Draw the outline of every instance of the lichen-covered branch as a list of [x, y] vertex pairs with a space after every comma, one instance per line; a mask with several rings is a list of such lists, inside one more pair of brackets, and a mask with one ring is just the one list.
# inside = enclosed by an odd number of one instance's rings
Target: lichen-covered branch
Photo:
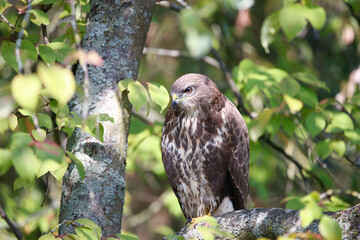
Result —
[[[282, 236], [289, 232], [298, 221], [299, 217], [299, 210], [282, 209], [278, 208], [267, 209], [255, 208], [257, 209], [244, 210], [240, 210], [222, 215], [215, 218], [219, 224], [220, 230], [230, 233], [236, 237], [233, 239], [243, 239], [250, 240], [264, 237], [262, 238], [276, 239], [277, 236]], [[338, 222], [342, 230], [342, 238], [350, 240], [355, 239], [359, 239], [360, 235], [360, 204], [342, 211], [329, 213], [326, 213]], [[183, 228], [178, 234], [182, 236], [186, 239], [190, 239], [193, 237], [197, 237], [197, 239], [201, 239], [201, 234], [194, 228], [189, 231], [187, 228]], [[309, 227], [305, 228], [297, 227], [295, 232], [304, 232], [309, 231], [314, 233], [318, 233], [318, 222], [314, 221]], [[217, 239], [222, 239], [221, 237], [217, 237]]]
[[[109, 236], [121, 232], [121, 222], [125, 191], [125, 181], [124, 177], [127, 142], [131, 109], [127, 98], [119, 95], [118, 82], [123, 79], [137, 79], [139, 64], [150, 22], [155, 1], [151, 0], [138, 1], [130, 0], [119, 0], [109, 1], [91, 0], [91, 10], [86, 33], [83, 40], [82, 48], [86, 51], [94, 50], [104, 59], [103, 67], [88, 66], [90, 86], [88, 104], [88, 112], [85, 116], [102, 113], [106, 113], [114, 119], [114, 123], [108, 122], [103, 122], [104, 130], [104, 143], [87, 134], [83, 134], [77, 128], [67, 143], [67, 149], [76, 155], [81, 161], [85, 167], [86, 175], [82, 182], [74, 164], [70, 165], [63, 182], [60, 216], [60, 222], [82, 218], [87, 218], [95, 222], [101, 227], [103, 236]], [[69, 109], [82, 117], [82, 96], [77, 95], [69, 102]], [[77, 68], [76, 79], [79, 85], [82, 86], [84, 79], [83, 69]], [[60, 227], [60, 234], [64, 231], [64, 227]]]

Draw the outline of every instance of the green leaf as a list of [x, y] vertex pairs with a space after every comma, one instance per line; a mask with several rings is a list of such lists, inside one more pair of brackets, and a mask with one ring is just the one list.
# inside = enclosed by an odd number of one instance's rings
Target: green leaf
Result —
[[46, 13], [40, 10], [36, 9], [31, 9], [31, 14], [30, 20], [35, 24], [39, 26], [42, 24], [44, 25], [48, 25], [49, 23], [49, 19]]
[[51, 4], [56, 3], [61, 1], [59, 0], [35, 0], [30, 4], [34, 5], [43, 4]]
[[52, 65], [53, 64], [54, 64], [57, 57], [57, 55], [55, 51], [50, 47], [46, 45], [40, 44], [38, 45], [39, 53], [43, 61]]
[[68, 151], [66, 151], [67, 154], [71, 159], [74, 163], [78, 171], [79, 175], [82, 180], [85, 178], [85, 173], [86, 175], [85, 169], [81, 161], [72, 153]]
[[309, 201], [311, 202], [307, 203], [304, 209], [300, 211], [299, 215], [301, 219], [301, 225], [302, 227], [306, 227], [310, 225], [314, 220], [316, 220], [320, 219], [323, 214], [322, 210], [315, 201]]
[[356, 130], [349, 131], [345, 131], [344, 133], [347, 138], [354, 144], [356, 144], [360, 143], [360, 129], [356, 129]]
[[101, 237], [101, 229], [97, 224], [92, 221], [88, 219], [82, 218], [84, 219], [78, 219], [74, 221], [76, 222], [86, 227], [87, 227], [95, 232], [96, 232], [97, 236], [97, 239], [100, 239]]
[[99, 114], [99, 121], [108, 121], [114, 123], [114, 118], [109, 116], [108, 114]]
[[130, 102], [135, 108], [136, 112], [140, 110], [141, 107], [145, 105], [148, 101], [148, 94], [144, 86], [143, 86], [139, 81], [129, 82], [128, 87], [129, 92], [128, 97]]
[[315, 151], [320, 157], [325, 158], [329, 156], [332, 152], [332, 150], [330, 148], [330, 139], [325, 139], [327, 140], [320, 141], [315, 147]]
[[328, 91], [330, 91], [328, 87], [327, 88], [326, 83], [317, 78], [315, 75], [308, 72], [299, 72], [292, 74], [293, 76], [294, 77], [300, 81], [311, 85], [314, 86], [324, 89]]
[[20, 48], [25, 51], [26, 57], [34, 61], [37, 61], [38, 55], [37, 49], [36, 48], [32, 42], [26, 39], [23, 39], [21, 43], [21, 47]]
[[38, 129], [36, 129], [32, 130], [32, 135], [34, 138], [36, 140], [40, 142], [44, 142], [44, 141], [46, 137], [46, 131], [40, 128]]
[[124, 90], [128, 89], [128, 86], [130, 82], [134, 82], [136, 80], [130, 79], [123, 79], [125, 80], [120, 80], [118, 86], [119, 84], [119, 88], [120, 92], [123, 92]]
[[59, 65], [55, 65], [48, 67], [40, 63], [38, 66], [37, 72], [40, 79], [43, 83], [45, 85], [46, 89], [53, 98], [56, 99], [61, 106], [65, 105], [69, 101], [73, 95], [76, 87], [75, 80], [74, 76], [71, 70], [64, 68]]
[[16, 46], [15, 43], [6, 41], [3, 41], [2, 44], [1, 50], [1, 54], [5, 61], [14, 68], [17, 73], [18, 71], [18, 64], [16, 59], [15, 50]]
[[44, 127], [48, 129], [49, 130], [53, 129], [52, 128], [52, 121], [49, 115], [41, 113], [39, 113], [37, 114], [39, 127]]
[[147, 84], [151, 100], [158, 104], [161, 108], [161, 112], [166, 108], [169, 103], [170, 99], [169, 94], [166, 88], [160, 84], [152, 82], [148, 82]]
[[279, 11], [277, 11], [273, 13], [266, 17], [262, 25], [261, 30], [260, 41], [261, 39], [261, 44], [263, 47], [266, 53], [270, 53], [269, 46], [273, 41], [273, 40], [280, 28], [279, 15]]
[[302, 86], [301, 85], [300, 89], [295, 96], [296, 98], [300, 100], [305, 104], [312, 108], [315, 108], [318, 104], [318, 99], [316, 93], [312, 90], [306, 87]]
[[321, 113], [313, 112], [307, 116], [305, 121], [305, 125], [312, 137], [314, 137], [322, 131], [325, 127], [326, 123], [325, 119], [322, 115]]
[[140, 240], [138, 238], [131, 236], [123, 234], [116, 234], [117, 237], [122, 240]]
[[56, 52], [56, 61], [63, 63], [65, 58], [70, 52], [74, 51], [74, 50], [69, 44], [62, 42], [53, 42], [46, 45]]
[[56, 240], [55, 236], [51, 233], [47, 233], [49, 234], [42, 235], [38, 240]]
[[341, 132], [354, 129], [354, 127], [353, 123], [351, 119], [346, 113], [340, 112], [333, 112], [333, 116], [330, 123], [329, 124], [326, 129], [326, 132], [333, 133]]
[[303, 105], [303, 103], [301, 101], [286, 94], [284, 94], [284, 99], [288, 106], [290, 110], [290, 112], [294, 114], [294, 113], [298, 112], [302, 109]]
[[249, 135], [252, 141], [257, 141], [258, 139], [263, 133], [267, 124], [270, 121], [272, 114], [275, 112], [271, 109], [266, 109], [260, 113], [256, 120], [252, 121], [249, 125], [249, 130], [250, 128]]
[[0, 160], [1, 158], [0, 165], [0, 175], [2, 175], [6, 173], [10, 168], [12, 166], [11, 155], [11, 151], [7, 149], [0, 149]]
[[81, 240], [93, 240], [100, 239], [99, 237], [98, 239], [96, 232], [93, 231], [93, 229], [89, 229], [88, 227], [75, 227], [75, 231], [78, 236], [79, 236]]
[[298, 4], [287, 4], [289, 5], [285, 5], [280, 11], [279, 16], [280, 27], [281, 26], [288, 40], [289, 41], [290, 41], [306, 26], [307, 22], [305, 17], [304, 16], [304, 8], [302, 5]]
[[330, 143], [329, 147], [331, 151], [335, 151], [338, 155], [340, 157], [344, 155], [342, 154], [344, 154], [346, 150], [346, 146], [344, 141], [340, 140], [332, 140]]
[[293, 197], [294, 198], [290, 198], [286, 203], [286, 209], [294, 209], [299, 210], [304, 208], [305, 206], [305, 205], [299, 198]]
[[19, 177], [14, 181], [14, 191], [15, 191], [23, 187], [25, 189], [29, 190], [34, 186], [35, 182], [35, 178], [30, 179], [26, 179]]
[[29, 75], [24, 75], [20, 74], [15, 76], [11, 83], [11, 89], [13, 96], [18, 103], [20, 105], [24, 108], [26, 108], [30, 110], [35, 110], [35, 109], [37, 105], [39, 96], [38, 96], [41, 88], [41, 84], [37, 76], [33, 74]]
[[322, 28], [324, 25], [326, 21], [326, 14], [325, 10], [321, 7], [314, 4], [307, 4], [306, 7], [306, 12], [305, 12], [307, 20], [309, 20], [309, 21], [314, 28], [318, 30]]
[[289, 76], [285, 77], [284, 77], [280, 83], [280, 88], [281, 92], [288, 95], [292, 97], [296, 95], [299, 91], [300, 89], [300, 85], [293, 77]]
[[32, 142], [32, 139], [30, 135], [26, 133], [20, 132], [16, 132], [10, 137], [9, 141], [9, 145], [11, 149], [26, 147], [28, 145]]
[[37, 178], [38, 178], [49, 172], [54, 176], [56, 180], [60, 183], [67, 170], [68, 164], [65, 160], [60, 163], [53, 159], [45, 159], [47, 160], [43, 160], [39, 169], [37, 173]]
[[326, 215], [323, 215], [319, 223], [319, 230], [324, 239], [329, 240], [341, 240], [342, 238], [342, 231], [340, 227], [336, 221], [330, 217]]
[[34, 178], [37, 170], [38, 170], [39, 166], [39, 162], [32, 149], [28, 147], [18, 147], [20, 148], [13, 149], [11, 152], [13, 164], [17, 173], [18, 173], [20, 177], [26, 179], [30, 180]]
[[8, 118], [8, 124], [11, 130], [14, 131], [15, 131], [16, 128], [18, 124], [18, 120], [16, 115], [12, 113], [11, 113], [9, 117]]
[[0, 120], [0, 134], [1, 134], [5, 133], [8, 129], [9, 128], [8, 124], [8, 120], [5, 118], [1, 119]]

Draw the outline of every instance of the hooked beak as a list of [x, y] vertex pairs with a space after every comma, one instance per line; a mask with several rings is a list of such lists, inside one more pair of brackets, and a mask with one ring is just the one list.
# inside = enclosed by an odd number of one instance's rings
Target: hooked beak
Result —
[[172, 107], [174, 108], [178, 105], [179, 101], [177, 96], [175, 93], [172, 97]]

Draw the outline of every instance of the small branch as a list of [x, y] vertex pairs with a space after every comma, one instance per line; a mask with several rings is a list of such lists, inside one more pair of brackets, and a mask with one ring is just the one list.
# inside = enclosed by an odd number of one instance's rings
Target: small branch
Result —
[[183, 8], [182, 6], [172, 3], [168, 1], [159, 1], [161, 2], [156, 2], [156, 5], [161, 6], [167, 8], [168, 8], [177, 12], [181, 11]]
[[[192, 58], [187, 52], [176, 50], [171, 49], [155, 48], [149, 48], [145, 47], [143, 51], [143, 54], [155, 54], [159, 56], [163, 56], [174, 57], [174, 58], [179, 57], [185, 57]], [[212, 66], [217, 67], [215, 68], [220, 68], [220, 66], [217, 60], [209, 56], [204, 56], [201, 60], [207, 63]]]
[[286, 153], [283, 149], [279, 147], [275, 144], [268, 138], [263, 136], [263, 137], [260, 138], [265, 142], [272, 148], [283, 155], [289, 160], [294, 163], [299, 170], [299, 172], [301, 175], [305, 183], [306, 184], [307, 184], [307, 180], [303, 174], [302, 171], [303, 170], [316, 180], [320, 185], [321, 189], [325, 191], [326, 189], [326, 188], [322, 181], [315, 175], [310, 171], [305, 168], [292, 157]]
[[48, 39], [46, 25], [42, 24], [41, 23], [41, 27], [43, 38], [44, 45], [45, 44], [49, 44], [49, 40]]
[[20, 53], [20, 49], [22, 41], [22, 37], [24, 33], [24, 29], [29, 21], [31, 9], [32, 6], [31, 5], [32, 0], [28, 0], [28, 5], [26, 11], [25, 18], [24, 16], [23, 22], [26, 24], [23, 24], [18, 36], [16, 43], [15, 53], [18, 66], [18, 72], [21, 73], [23, 72], [23, 65], [21, 61]]
[[6, 221], [10, 228], [17, 238], [19, 240], [23, 239], [22, 238], [22, 235], [15, 225], [12, 222], [8, 217], [2, 207], [0, 205], [0, 212], [1, 218], [2, 218]]
[[220, 64], [220, 68], [222, 71], [224, 75], [231, 90], [236, 98], [238, 102], [238, 107], [242, 113], [248, 116], [250, 116], [250, 114], [245, 107], [243, 102], [241, 94], [237, 87], [235, 82], [232, 77], [230, 72], [227, 69], [226, 65], [217, 51], [213, 48], [212, 47], [211, 52], [219, 63]]
[[1, 12], [0, 15], [4, 22], [8, 24], [10, 28], [14, 29], [15, 28], [8, 20]]

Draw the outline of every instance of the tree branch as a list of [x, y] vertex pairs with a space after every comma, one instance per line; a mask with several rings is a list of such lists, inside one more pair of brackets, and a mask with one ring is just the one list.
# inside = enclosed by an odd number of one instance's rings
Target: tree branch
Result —
[[[299, 220], [299, 210], [284, 209], [276, 208], [267, 209], [259, 208], [248, 210], [240, 210], [233, 212], [227, 213], [215, 218], [219, 225], [220, 230], [227, 232], [236, 237], [233, 239], [245, 239], [249, 240], [261, 238], [265, 238], [276, 239], [276, 237], [284, 235], [290, 231]], [[360, 226], [360, 204], [342, 211], [324, 213], [338, 222], [340, 227], [342, 230], [342, 239], [358, 239]], [[188, 229], [185, 226], [178, 234], [186, 239], [190, 239], [193, 237], [201, 237], [195, 239], [202, 239], [200, 232], [196, 228]], [[298, 227], [296, 228], [295, 232], [302, 233], [309, 231], [313, 233], [319, 233], [318, 225], [318, 221], [315, 221], [306, 228]], [[227, 239], [224, 237], [219, 237], [216, 239]]]
[[6, 221], [10, 228], [17, 238], [19, 240], [23, 239], [22, 238], [22, 235], [15, 225], [15, 224], [12, 223], [12, 222], [8, 217], [2, 207], [0, 205], [0, 212], [1, 218], [2, 218]]

